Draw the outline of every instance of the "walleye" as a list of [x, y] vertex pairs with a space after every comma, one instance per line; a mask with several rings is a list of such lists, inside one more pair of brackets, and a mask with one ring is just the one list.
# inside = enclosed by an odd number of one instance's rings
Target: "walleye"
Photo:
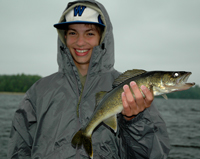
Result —
[[186, 83], [188, 79], [192, 72], [183, 72], [185, 71], [177, 72], [155, 71], [148, 72], [144, 70], [139, 70], [135, 69], [127, 71], [122, 74], [114, 81], [112, 90], [108, 92], [101, 92], [96, 94], [96, 108], [92, 116], [86, 125], [75, 134], [71, 142], [73, 147], [80, 147], [83, 145], [88, 155], [93, 159], [93, 154], [91, 136], [94, 129], [102, 122], [103, 122], [116, 132], [117, 130], [117, 120], [116, 115], [122, 111], [123, 107], [121, 99], [121, 95], [123, 91], [123, 86], [130, 83], [131, 81], [135, 81], [139, 88], [144, 85], [153, 92], [154, 96], [162, 95], [166, 98], [165, 94], [177, 91], [180, 91], [188, 89], [196, 83]]

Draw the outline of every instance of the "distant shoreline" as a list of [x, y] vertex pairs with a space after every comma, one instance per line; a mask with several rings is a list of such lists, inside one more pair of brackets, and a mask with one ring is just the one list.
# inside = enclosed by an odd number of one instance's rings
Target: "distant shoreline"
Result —
[[26, 93], [22, 92], [0, 92], [0, 94], [9, 95], [24, 95]]

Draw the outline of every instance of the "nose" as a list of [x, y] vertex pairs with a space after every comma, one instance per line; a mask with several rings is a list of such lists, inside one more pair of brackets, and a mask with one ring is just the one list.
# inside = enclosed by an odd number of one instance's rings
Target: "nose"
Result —
[[85, 39], [83, 35], [79, 35], [77, 39], [77, 45], [80, 46], [84, 46], [85, 42]]

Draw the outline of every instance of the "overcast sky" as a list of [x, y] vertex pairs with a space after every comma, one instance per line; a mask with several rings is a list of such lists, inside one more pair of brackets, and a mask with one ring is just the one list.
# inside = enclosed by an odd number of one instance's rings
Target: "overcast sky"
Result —
[[[122, 0], [117, 0], [113, 1], [105, 0], [98, 0], [104, 5], [108, 12], [112, 21], [114, 30], [115, 46], [115, 68], [122, 72], [132, 68], [143, 69], [149, 71], [154, 70], [177, 71], [192, 71], [189, 81], [194, 82], [200, 85], [200, 75], [199, 71], [200, 67], [200, 0]], [[50, 75], [58, 70], [57, 59], [57, 33], [53, 25], [58, 22], [63, 11], [69, 1], [65, 0], [47, 0], [49, 1], [39, 0], [30, 1], [24, 0], [0, 0], [0, 74], [37, 74], [43, 76]]]

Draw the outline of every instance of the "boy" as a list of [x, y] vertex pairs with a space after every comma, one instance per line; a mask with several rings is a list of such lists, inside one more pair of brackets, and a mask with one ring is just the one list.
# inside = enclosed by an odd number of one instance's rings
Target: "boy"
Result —
[[[58, 59], [59, 71], [56, 73], [42, 79], [35, 83], [27, 92], [19, 108], [16, 112], [13, 122], [13, 128], [11, 134], [11, 140], [9, 148], [9, 158], [61, 159], [74, 158], [89, 158], [83, 147], [76, 149], [71, 146], [71, 140], [76, 132], [87, 123], [94, 111], [95, 107], [95, 94], [101, 91], [107, 91], [111, 90], [113, 81], [118, 77], [120, 73], [114, 69], [114, 43], [112, 31], [112, 26], [105, 8], [98, 2], [91, 0], [80, 1], [82, 0], [69, 3], [58, 23], [54, 25], [57, 29], [59, 37], [58, 40]], [[123, 111], [118, 116], [118, 131], [116, 135], [103, 124], [100, 124], [94, 131], [92, 135], [93, 157], [95, 159], [102, 158], [111, 159], [109, 158], [127, 159], [138, 158], [136, 159], [148, 158], [157, 159], [166, 158], [169, 151], [169, 139], [167, 133], [165, 124], [158, 112], [152, 104], [153, 99], [153, 95], [146, 87], [142, 86], [142, 90], [146, 97], [145, 100], [134, 81], [129, 86], [125, 85], [122, 95]], [[135, 99], [130, 91], [134, 91]]]

